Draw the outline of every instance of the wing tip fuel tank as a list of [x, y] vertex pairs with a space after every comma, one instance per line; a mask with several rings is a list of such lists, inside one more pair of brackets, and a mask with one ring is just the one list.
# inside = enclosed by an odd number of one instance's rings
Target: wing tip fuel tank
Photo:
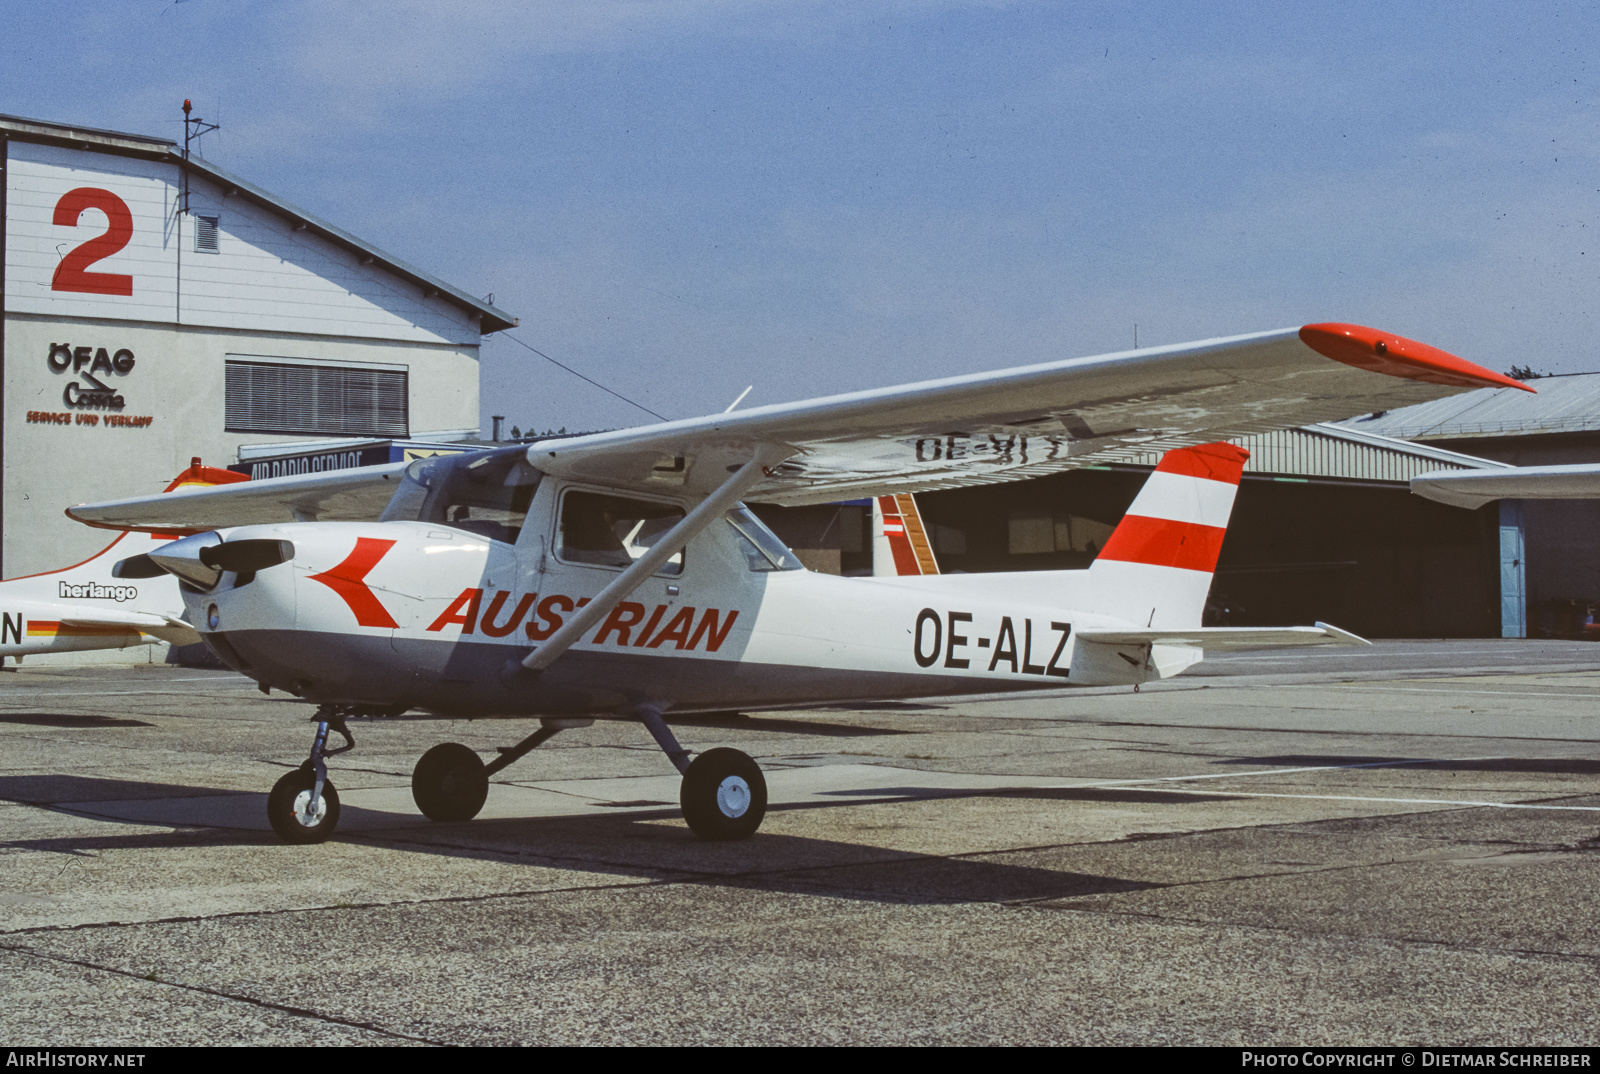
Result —
[[1301, 341], [1324, 356], [1347, 365], [1397, 377], [1456, 387], [1512, 387], [1531, 392], [1536, 391], [1526, 384], [1478, 365], [1436, 347], [1364, 326], [1340, 323], [1319, 323], [1303, 326], [1298, 332]]

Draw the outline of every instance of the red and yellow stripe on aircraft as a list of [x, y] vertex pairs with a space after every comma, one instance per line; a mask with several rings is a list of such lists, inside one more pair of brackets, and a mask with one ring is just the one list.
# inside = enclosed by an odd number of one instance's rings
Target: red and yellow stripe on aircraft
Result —
[[25, 633], [30, 638], [122, 637], [127, 637], [131, 643], [139, 638], [141, 632], [137, 627], [119, 624], [98, 624], [29, 619]]

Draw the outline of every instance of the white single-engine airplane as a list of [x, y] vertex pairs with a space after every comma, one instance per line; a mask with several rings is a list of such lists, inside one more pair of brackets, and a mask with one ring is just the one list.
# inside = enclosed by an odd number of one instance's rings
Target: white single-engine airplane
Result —
[[[559, 731], [608, 717], [641, 721], [682, 774], [680, 801], [689, 827], [704, 839], [744, 838], [756, 830], [766, 809], [766, 783], [753, 759], [734, 749], [714, 749], [691, 758], [663, 719], [669, 713], [797, 706], [826, 702], [1145, 682], [1182, 671], [1208, 650], [1361, 641], [1335, 628], [1202, 628], [1201, 612], [1247, 453], [1223, 439], [1409, 404], [1512, 380], [1423, 344], [1355, 325], [1323, 324], [1179, 346], [1056, 362], [384, 467], [276, 479], [77, 507], [68, 514], [94, 526], [191, 534], [118, 565], [119, 577], [178, 576], [190, 620], [220, 658], [260, 683], [319, 705], [311, 757], [272, 788], [267, 812], [280, 838], [302, 844], [328, 838], [340, 807], [324, 758], [353, 747], [344, 720], [416, 709], [446, 717], [541, 717], [542, 728], [488, 764], [463, 744], [440, 744], [420, 758], [411, 784], [419, 809], [433, 820], [470, 820], [485, 803], [489, 777]], [[1165, 455], [1089, 570], [951, 576], [909, 568], [890, 577], [844, 578], [811, 573], [740, 501], [804, 504], [1025, 478], [1164, 450]], [[346, 744], [327, 749], [330, 729]]]

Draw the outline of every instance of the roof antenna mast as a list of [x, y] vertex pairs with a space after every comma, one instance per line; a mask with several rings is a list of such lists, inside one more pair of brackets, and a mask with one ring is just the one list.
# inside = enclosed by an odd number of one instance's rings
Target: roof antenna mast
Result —
[[189, 173], [188, 164], [191, 152], [191, 141], [197, 141], [203, 134], [219, 129], [219, 124], [208, 123], [198, 116], [192, 116], [192, 104], [190, 99], [185, 99], [182, 108], [185, 118], [185, 131], [183, 157], [184, 164], [183, 173], [182, 212], [187, 215], [190, 211], [189, 188]]

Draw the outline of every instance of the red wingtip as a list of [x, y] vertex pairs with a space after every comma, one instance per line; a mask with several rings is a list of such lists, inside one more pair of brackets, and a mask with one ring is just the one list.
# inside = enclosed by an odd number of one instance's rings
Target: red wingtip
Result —
[[1325, 356], [1345, 364], [1392, 376], [1458, 387], [1512, 387], [1531, 392], [1536, 391], [1526, 384], [1429, 345], [1363, 326], [1337, 323], [1321, 323], [1301, 327], [1299, 337], [1305, 344]]

